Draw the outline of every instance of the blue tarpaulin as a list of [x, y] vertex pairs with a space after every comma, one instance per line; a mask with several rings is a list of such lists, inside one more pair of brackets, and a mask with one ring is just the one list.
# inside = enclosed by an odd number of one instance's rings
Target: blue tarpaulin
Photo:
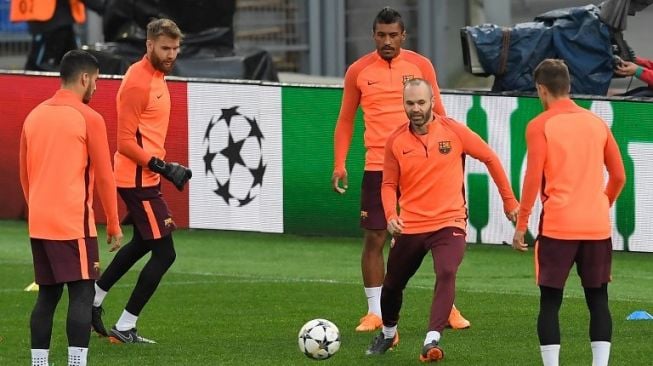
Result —
[[[496, 76], [493, 91], [535, 91], [532, 74], [536, 66], [545, 58], [557, 58], [565, 60], [569, 68], [572, 80], [571, 93], [579, 94], [606, 95], [613, 73], [613, 58], [609, 27], [598, 20], [599, 9], [593, 5], [555, 10], [536, 17], [534, 22], [518, 24], [511, 28], [502, 28], [495, 25], [484, 25], [465, 28], [473, 40], [481, 64], [486, 72]], [[506, 54], [504, 44], [508, 46]]]

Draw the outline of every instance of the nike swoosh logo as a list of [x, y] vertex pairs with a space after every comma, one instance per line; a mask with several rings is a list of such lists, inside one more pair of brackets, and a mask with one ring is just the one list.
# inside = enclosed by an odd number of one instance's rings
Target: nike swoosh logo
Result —
[[412, 152], [413, 151], [415, 150], [404, 150], [402, 151], [403, 155], [405, 155]]
[[453, 232], [453, 236], [463, 236], [465, 235], [457, 232]]
[[376, 84], [380, 82], [378, 81], [367, 81], [367, 84], [370, 85]]
[[164, 94], [156, 96], [157, 99], [160, 99], [163, 95]]

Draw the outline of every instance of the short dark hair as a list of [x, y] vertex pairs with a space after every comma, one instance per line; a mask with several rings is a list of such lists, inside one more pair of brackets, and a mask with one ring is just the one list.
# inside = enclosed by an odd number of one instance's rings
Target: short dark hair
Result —
[[160, 19], [155, 19], [149, 22], [147, 26], [147, 40], [153, 40], [163, 35], [173, 39], [181, 39], [185, 36], [183, 34], [175, 22], [169, 19], [162, 18]]
[[374, 20], [373, 27], [373, 32], [376, 32], [376, 24], [390, 24], [399, 23], [402, 33], [404, 31], [405, 27], [402, 17], [398, 11], [390, 7], [386, 6], [377, 14]]
[[538, 65], [534, 71], [534, 83], [545, 86], [553, 96], [562, 96], [569, 93], [570, 83], [570, 77], [568, 68], [564, 61], [560, 59], [545, 59]]
[[85, 72], [91, 74], [99, 71], [99, 63], [95, 56], [83, 50], [71, 50], [64, 55], [60, 63], [60, 77], [64, 83], [70, 83], [75, 81], [81, 73]]

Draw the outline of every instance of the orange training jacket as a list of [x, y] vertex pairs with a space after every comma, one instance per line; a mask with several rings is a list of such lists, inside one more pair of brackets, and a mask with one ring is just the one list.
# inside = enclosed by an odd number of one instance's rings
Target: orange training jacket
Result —
[[406, 117], [403, 105], [403, 85], [406, 80], [417, 78], [422, 78], [426, 80], [432, 85], [434, 97], [434, 113], [441, 115], [446, 115], [441, 99], [434, 68], [430, 60], [412, 51], [401, 49], [399, 55], [390, 61], [385, 61], [376, 50], [360, 58], [349, 67], [345, 75], [342, 103], [334, 134], [334, 169], [341, 172], [345, 171], [345, 162], [353, 134], [354, 119], [358, 106], [362, 106], [365, 129], [364, 136], [364, 142], [366, 150], [365, 161], [365, 170], [378, 171], [383, 170], [384, 149], [386, 141], [390, 134], [406, 121]]
[[117, 186], [125, 188], [150, 187], [158, 185], [160, 181], [160, 175], [151, 171], [147, 167], [149, 160], [154, 156], [164, 160], [166, 153], [164, 146], [169, 123], [171, 104], [169, 91], [162, 72], [156, 70], [147, 58], [144, 58], [132, 65], [126, 73], [117, 94], [117, 151], [115, 155], [115, 171]]
[[[435, 115], [428, 127], [428, 133], [424, 135], [416, 135], [411, 130], [410, 123], [406, 122], [389, 137], [386, 145], [382, 188], [381, 192], [385, 216], [388, 221], [400, 217], [404, 223], [404, 234], [416, 234], [436, 231], [445, 227], [457, 227], [466, 231], [467, 212], [465, 199], [464, 176], [465, 155], [469, 155], [485, 163], [502, 197], [505, 213], [518, 208], [518, 203], [511, 189], [508, 179], [497, 155], [478, 135], [463, 124], [443, 116]], [[397, 210], [397, 199], [399, 193], [399, 214]]]
[[[571, 99], [565, 98], [555, 102], [545, 111], [531, 121], [526, 129], [527, 155], [527, 167], [523, 185], [521, 205], [516, 230], [525, 231], [532, 208], [539, 190], [543, 206], [539, 234], [552, 238], [567, 240], [601, 240], [611, 237], [611, 227], [609, 210], [625, 184], [625, 171], [619, 149], [609, 128], [604, 121], [593, 113], [576, 105]], [[610, 175], [606, 186], [604, 175], [604, 166]]]
[[107, 230], [111, 236], [121, 233], [118, 220], [117, 193], [111, 167], [111, 160], [104, 120], [100, 114], [81, 102], [77, 96], [68, 90], [60, 89], [53, 97], [40, 104], [28, 114], [23, 126], [20, 144], [20, 180], [29, 210], [28, 224], [30, 238], [54, 240], [71, 240], [97, 236], [93, 208], [94, 185], [97, 185], [99, 195], [108, 221]]

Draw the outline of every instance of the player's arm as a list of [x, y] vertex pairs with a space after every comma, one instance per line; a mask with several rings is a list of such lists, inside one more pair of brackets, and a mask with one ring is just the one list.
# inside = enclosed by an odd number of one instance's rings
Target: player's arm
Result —
[[431, 84], [434, 98], [433, 111], [437, 114], [441, 116], [446, 116], [446, 111], [442, 101], [439, 86], [437, 82], [437, 77], [435, 69], [431, 62], [427, 59], [425, 59], [425, 62], [420, 63], [418, 66], [423, 74], [423, 78]]
[[527, 159], [527, 165], [523, 183], [520, 209], [517, 221], [516, 230], [525, 232], [527, 228], [529, 218], [542, 182], [544, 171], [544, 166], [546, 157], [547, 145], [546, 139], [544, 133], [544, 120], [536, 120], [530, 122], [526, 131]]
[[25, 202], [29, 203], [29, 185], [27, 169], [27, 143], [24, 128], [21, 133], [19, 152], [19, 169], [20, 181], [22, 188], [24, 194]]
[[635, 63], [638, 65], [648, 69], [653, 69], [653, 61], [640, 57], [636, 57], [635, 59]]
[[112, 170], [111, 160], [104, 120], [98, 115], [87, 116], [87, 147], [89, 155], [91, 167], [95, 175], [95, 183], [98, 189], [98, 194], [102, 203], [107, 221], [107, 229], [108, 243], [111, 244], [111, 251], [117, 250], [120, 246], [123, 235], [119, 223], [117, 201], [117, 192], [116, 185]]
[[[348, 187], [346, 164], [347, 155], [350, 147], [354, 129], [354, 120], [356, 112], [360, 102], [361, 93], [356, 83], [358, 72], [350, 67], [345, 74], [344, 87], [342, 101], [340, 110], [334, 133], [334, 169], [332, 177], [332, 186], [335, 191], [342, 194]], [[339, 187], [342, 180], [343, 187]]]
[[462, 141], [463, 149], [465, 153], [485, 164], [502, 198], [504, 207], [504, 211], [511, 221], [515, 221], [519, 204], [515, 197], [504, 169], [498, 156], [484, 140], [477, 134], [462, 123], [458, 123], [448, 118], [446, 124], [451, 126]]
[[386, 219], [388, 223], [388, 230], [391, 235], [395, 236], [401, 234], [403, 227], [403, 223], [398, 215], [397, 208], [397, 197], [400, 168], [399, 163], [394, 154], [393, 149], [395, 139], [392, 135], [386, 143], [385, 150], [383, 176], [381, 191], [382, 202]]
[[609, 175], [608, 182], [605, 191], [605, 193], [609, 200], [610, 206], [613, 204], [619, 195], [625, 184], [626, 176], [621, 154], [617, 144], [610, 130], [606, 124], [606, 128], [608, 132], [608, 136], [604, 150], [604, 162]]
[[147, 167], [148, 163], [153, 156], [144, 150], [137, 142], [137, 135], [139, 124], [139, 119], [148, 104], [149, 90], [139, 87], [132, 86], [121, 90], [117, 103], [117, 149], [119, 153], [125, 156], [141, 166]]

